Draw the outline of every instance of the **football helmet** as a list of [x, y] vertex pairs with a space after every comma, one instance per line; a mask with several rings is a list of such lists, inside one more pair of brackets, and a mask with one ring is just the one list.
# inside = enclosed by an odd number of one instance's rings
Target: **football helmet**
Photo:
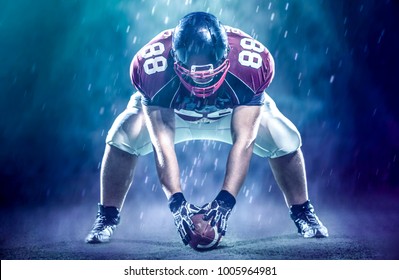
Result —
[[172, 54], [175, 60], [174, 67], [175, 71], [183, 85], [195, 96], [205, 98], [213, 94], [219, 89], [223, 82], [230, 66], [227, 56], [229, 51], [228, 41], [226, 32], [223, 26], [217, 18], [209, 13], [201, 12], [195, 12], [189, 14], [182, 18], [177, 26], [174, 30], [172, 40]]

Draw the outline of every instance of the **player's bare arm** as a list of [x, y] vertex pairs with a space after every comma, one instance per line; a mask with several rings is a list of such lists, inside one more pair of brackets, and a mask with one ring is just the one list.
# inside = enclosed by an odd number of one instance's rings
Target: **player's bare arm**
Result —
[[231, 194], [236, 197], [245, 179], [248, 169], [253, 150], [254, 143], [258, 132], [261, 115], [261, 106], [239, 106], [234, 109], [232, 118], [231, 129], [233, 144], [228, 157], [224, 182], [223, 185], [223, 190], [227, 191]]
[[181, 192], [180, 175], [178, 163], [174, 147], [175, 125], [175, 117], [173, 109], [156, 106], [143, 106], [147, 128], [149, 132], [154, 151], [157, 171], [159, 179], [162, 185], [164, 191], [168, 199], [175, 193]]
[[169, 207], [173, 215], [175, 224], [184, 244], [187, 245], [190, 240], [189, 230], [193, 230], [194, 226], [191, 217], [198, 212], [200, 208], [188, 203], [183, 195], [180, 183], [180, 173], [177, 158], [174, 147], [175, 129], [175, 117], [174, 110], [170, 108], [166, 108], [158, 106], [143, 106], [146, 124], [154, 150], [157, 171], [160, 182], [165, 193], [169, 201]]
[[237, 195], [243, 183], [247, 173], [253, 150], [255, 140], [258, 132], [261, 116], [261, 106], [236, 106], [232, 113], [231, 126], [231, 130], [233, 142], [228, 158], [226, 166], [225, 178], [222, 189], [213, 201], [204, 206], [205, 213], [204, 220], [210, 220], [212, 226], [217, 225], [218, 232], [225, 236], [227, 228], [227, 221], [236, 202], [235, 198]]

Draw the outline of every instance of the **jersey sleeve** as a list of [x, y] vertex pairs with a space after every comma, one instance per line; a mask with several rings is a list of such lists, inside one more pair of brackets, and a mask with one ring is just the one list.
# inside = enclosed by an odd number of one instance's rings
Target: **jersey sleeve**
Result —
[[130, 66], [130, 74], [131, 82], [140, 93], [144, 94], [144, 90], [141, 87], [141, 81], [140, 77], [141, 73], [139, 60], [138, 55], [137, 53], [133, 58], [131, 63]]
[[130, 72], [131, 82], [135, 87], [143, 96], [143, 103], [148, 105], [167, 106], [162, 103], [158, 95], [160, 92], [175, 76], [173, 68], [173, 60], [170, 55], [171, 43], [171, 38], [172, 30], [167, 30], [160, 33], [140, 50], [133, 58], [130, 67]]
[[231, 74], [230, 81], [238, 87], [239, 81], [242, 84], [240, 88], [242, 91], [251, 92], [253, 97], [249, 99], [249, 93], [246, 94], [246, 104], [256, 104], [263, 103], [263, 91], [269, 86], [273, 79], [275, 70], [274, 60], [268, 49], [261, 43], [244, 32], [238, 29], [225, 26], [228, 36], [230, 48], [229, 56], [230, 66], [229, 73]]

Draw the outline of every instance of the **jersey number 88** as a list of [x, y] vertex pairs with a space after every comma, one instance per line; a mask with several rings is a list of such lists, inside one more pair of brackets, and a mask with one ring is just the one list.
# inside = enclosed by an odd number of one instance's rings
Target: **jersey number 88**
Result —
[[143, 67], [146, 74], [150, 75], [158, 72], [162, 72], [166, 70], [167, 66], [167, 61], [165, 57], [161, 55], [165, 50], [164, 44], [160, 43], [162, 42], [158, 42], [147, 46], [143, 49], [142, 56], [145, 60]]
[[260, 53], [264, 51], [265, 47], [259, 42], [254, 39], [248, 38], [242, 38], [240, 42], [241, 47], [244, 49], [239, 54], [238, 60], [241, 65], [251, 67], [257, 69], [259, 69], [262, 65], [262, 58], [260, 54]]

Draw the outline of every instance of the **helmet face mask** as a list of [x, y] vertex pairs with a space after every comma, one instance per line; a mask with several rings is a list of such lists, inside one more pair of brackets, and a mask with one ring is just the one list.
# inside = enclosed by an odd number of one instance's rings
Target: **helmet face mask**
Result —
[[211, 82], [214, 78], [214, 69], [213, 64], [208, 64], [204, 65], [192, 65], [191, 68], [190, 74], [189, 74], [192, 79], [194, 83], [205, 86]]
[[174, 63], [175, 71], [180, 79], [182, 83], [190, 92], [198, 97], [204, 98], [209, 96], [216, 92], [219, 87], [221, 86], [224, 81], [225, 77], [230, 66], [228, 59], [225, 59], [221, 65], [215, 69], [213, 68], [213, 64], [201, 65], [192, 65], [190, 70], [189, 70], [177, 62]]
[[223, 83], [230, 66], [227, 56], [229, 49], [227, 39], [227, 35], [223, 27], [216, 17], [210, 14], [201, 12], [197, 12], [186, 15], [180, 22], [173, 32], [172, 53], [175, 61], [174, 66], [175, 71], [183, 85], [195, 96], [205, 98], [215, 93]]

